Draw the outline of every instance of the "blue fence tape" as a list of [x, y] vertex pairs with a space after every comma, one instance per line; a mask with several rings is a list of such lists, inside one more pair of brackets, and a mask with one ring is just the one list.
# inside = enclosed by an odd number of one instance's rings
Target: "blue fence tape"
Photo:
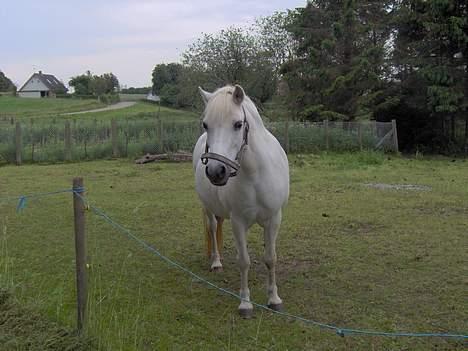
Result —
[[18, 201], [16, 208], [17, 212], [21, 212], [25, 208], [27, 204], [27, 200], [30, 199], [46, 197], [64, 193], [72, 193], [74, 192], [79, 194], [84, 192], [86, 190], [82, 187], [73, 188], [65, 189], [49, 192], [36, 193], [32, 194], [24, 195], [9, 197], [1, 197], [0, 202], [5, 202]]
[[[300, 321], [309, 324], [317, 326], [321, 328], [335, 331], [336, 334], [342, 337], [349, 335], [364, 335], [373, 336], [396, 337], [430, 337], [447, 338], [468, 339], [468, 335], [448, 333], [421, 333], [399, 332], [386, 332], [346, 328], [342, 328], [332, 325], [316, 321], [292, 314], [286, 312], [273, 310], [266, 305], [260, 304], [253, 301], [248, 301], [255, 306], [281, 316]], [[141, 245], [146, 249], [154, 254], [172, 266], [186, 273], [205, 284], [237, 299], [243, 301], [241, 296], [227, 289], [221, 287], [204, 278], [164, 255], [159, 251], [135, 235], [129, 230], [108, 216], [105, 212], [94, 206], [90, 205], [86, 199], [80, 196], [88, 208], [101, 217], [114, 227]]]
[[[50, 192], [19, 196], [11, 198], [0, 198], [0, 201], [5, 200], [9, 201], [14, 200], [18, 201], [17, 211], [24, 209], [28, 198], [37, 198], [54, 195], [62, 193], [72, 192], [79, 196], [87, 208], [91, 209], [94, 213], [102, 218], [123, 234], [132, 239], [170, 265], [186, 273], [201, 282], [225, 294], [242, 301], [244, 300], [240, 295], [217, 285], [197, 274], [175, 261], [164, 255], [158, 250], [133, 234], [132, 232], [114, 220], [102, 210], [92, 205], [81, 195], [86, 190], [83, 188], [73, 188]], [[388, 332], [346, 328], [341, 328], [337, 326], [316, 321], [281, 311], [276, 311], [271, 309], [267, 306], [253, 301], [249, 301], [252, 305], [277, 315], [302, 322], [306, 324], [314, 325], [324, 329], [331, 330], [341, 337], [348, 335], [375, 336], [390, 337], [407, 337], [426, 338], [430, 337], [437, 338], [468, 339], [468, 335], [464, 334], [446, 333], [422, 333], [400, 332]]]

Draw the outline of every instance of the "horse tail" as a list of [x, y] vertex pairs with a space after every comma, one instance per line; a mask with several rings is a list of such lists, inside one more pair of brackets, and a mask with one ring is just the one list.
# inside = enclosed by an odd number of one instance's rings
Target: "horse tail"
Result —
[[217, 224], [216, 233], [217, 249], [221, 256], [221, 254], [223, 246], [223, 234], [222, 227], [224, 219], [220, 217], [216, 216]]
[[205, 230], [205, 238], [207, 253], [207, 257], [210, 258], [211, 256], [212, 246], [212, 242], [211, 238], [210, 229], [208, 221], [207, 216], [205, 209], [203, 209], [202, 212], [203, 221]]

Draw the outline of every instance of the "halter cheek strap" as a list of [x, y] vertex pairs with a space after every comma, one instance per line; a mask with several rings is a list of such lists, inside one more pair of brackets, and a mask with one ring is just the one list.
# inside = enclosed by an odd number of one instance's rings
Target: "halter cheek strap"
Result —
[[244, 107], [242, 106], [244, 117], [243, 125], [244, 127], [242, 144], [234, 160], [232, 160], [222, 155], [215, 153], [209, 152], [209, 147], [207, 142], [205, 148], [205, 153], [201, 155], [201, 160], [204, 165], [206, 165], [209, 159], [213, 159], [217, 161], [221, 162], [229, 167], [233, 170], [229, 176], [232, 177], [236, 176], [239, 169], [245, 147], [248, 145], [249, 122], [246, 119], [246, 115]]

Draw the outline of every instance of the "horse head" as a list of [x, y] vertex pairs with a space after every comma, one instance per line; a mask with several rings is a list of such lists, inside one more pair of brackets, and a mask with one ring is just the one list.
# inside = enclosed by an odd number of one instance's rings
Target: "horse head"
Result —
[[233, 87], [227, 87], [219, 90], [214, 93], [209, 93], [199, 88], [202, 97], [205, 103], [205, 109], [202, 124], [207, 136], [206, 137], [205, 153], [201, 156], [202, 162], [206, 165], [205, 174], [213, 185], [220, 186], [226, 185], [230, 177], [236, 176], [240, 168], [243, 152], [248, 143], [248, 137], [249, 127], [243, 102], [245, 98], [245, 93], [241, 86], [237, 85]]

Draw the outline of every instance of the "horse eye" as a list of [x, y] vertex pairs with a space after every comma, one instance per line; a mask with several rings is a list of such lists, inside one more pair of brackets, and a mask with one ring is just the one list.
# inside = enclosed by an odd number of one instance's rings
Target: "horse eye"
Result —
[[243, 124], [241, 121], [239, 121], [234, 124], [234, 129], [237, 130], [241, 129], [241, 128]]
[[206, 123], [204, 121], [202, 124], [204, 129], [207, 130], [208, 130], [208, 127]]

